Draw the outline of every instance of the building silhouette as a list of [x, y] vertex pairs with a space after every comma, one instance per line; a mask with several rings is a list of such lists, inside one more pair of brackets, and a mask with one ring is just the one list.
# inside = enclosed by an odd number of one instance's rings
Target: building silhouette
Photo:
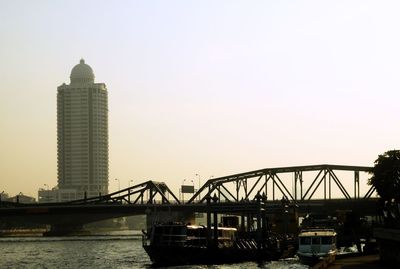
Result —
[[108, 193], [108, 95], [105, 83], [94, 83], [95, 76], [92, 69], [82, 58], [78, 64], [72, 68], [69, 85], [64, 84], [58, 87], [57, 98], [57, 138], [58, 180], [59, 200], [81, 199], [85, 196], [90, 197]]

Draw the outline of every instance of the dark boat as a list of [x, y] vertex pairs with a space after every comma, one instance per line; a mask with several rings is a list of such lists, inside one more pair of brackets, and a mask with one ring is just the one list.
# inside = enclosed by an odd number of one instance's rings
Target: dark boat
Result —
[[213, 229], [210, 232], [210, 236], [208, 236], [207, 227], [195, 225], [188, 225], [176, 223], [154, 225], [149, 233], [143, 236], [143, 246], [145, 250], [154, 264], [164, 265], [203, 264], [211, 264], [232, 263], [246, 261], [276, 260], [294, 253], [294, 249], [291, 244], [287, 244], [281, 239], [275, 236], [269, 236], [261, 240], [257, 240], [248, 236], [245, 238], [239, 238], [237, 228], [225, 227], [218, 227], [218, 236], [214, 238]]

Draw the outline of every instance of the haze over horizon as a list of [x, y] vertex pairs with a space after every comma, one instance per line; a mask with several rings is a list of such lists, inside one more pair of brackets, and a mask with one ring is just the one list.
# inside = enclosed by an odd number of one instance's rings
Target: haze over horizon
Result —
[[95, 81], [107, 84], [109, 99], [109, 126], [110, 192], [117, 191], [119, 178], [121, 187], [127, 187], [130, 181], [137, 183], [147, 180], [164, 181], [175, 191], [184, 180], [197, 182], [196, 174], [200, 174], [203, 183], [212, 176], [216, 177], [269, 167], [320, 164], [336, 164], [371, 166], [380, 153], [399, 147], [400, 129], [398, 122], [398, 106], [400, 98], [400, 37], [398, 34], [400, 2], [395, 1], [183, 1], [9, 1], [0, 1], [0, 39], [1, 43], [0, 58], [0, 128], [0, 190], [14, 195], [20, 192], [36, 197], [38, 188], [57, 186], [56, 86], [69, 82], [70, 70], [82, 58], [94, 69]]

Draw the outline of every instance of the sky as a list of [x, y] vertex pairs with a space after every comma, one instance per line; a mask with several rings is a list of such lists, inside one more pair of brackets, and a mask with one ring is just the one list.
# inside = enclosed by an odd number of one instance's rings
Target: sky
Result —
[[372, 166], [378, 155], [388, 150], [399, 148], [400, 130], [398, 106], [400, 98], [400, 15], [400, 1], [232, 1], [151, 1], [122, 1], [0, 0], [0, 190], [14, 195], [20, 192], [37, 197], [38, 188], [57, 185], [56, 86], [69, 82], [70, 70], [83, 58], [93, 69], [97, 82], [106, 83], [109, 94], [109, 171], [110, 192], [126, 186], [148, 180], [165, 181], [176, 193], [180, 184], [200, 178], [203, 184], [208, 178], [222, 176], [270, 167], [322, 164], [334, 164]]

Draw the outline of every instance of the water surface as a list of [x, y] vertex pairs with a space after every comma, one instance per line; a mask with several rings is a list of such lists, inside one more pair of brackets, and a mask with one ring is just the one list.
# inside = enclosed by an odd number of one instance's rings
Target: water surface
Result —
[[[149, 259], [142, 246], [142, 242], [138, 232], [129, 231], [129, 232], [108, 233], [103, 235], [89, 236], [49, 237], [0, 237], [0, 269], [16, 268], [20, 269], [25, 268], [53, 268], [57, 269], [80, 268], [90, 269], [115, 268], [153, 268]], [[305, 269], [309, 267], [299, 264], [298, 259], [288, 259], [290, 260], [269, 262], [261, 264], [250, 262], [234, 264], [214, 265], [200, 265], [180, 266], [168, 267], [173, 269], [202, 268], [211, 268], [220, 269], [231, 268], [235, 269], [242, 268], [250, 269], [255, 268], [278, 269]]]

